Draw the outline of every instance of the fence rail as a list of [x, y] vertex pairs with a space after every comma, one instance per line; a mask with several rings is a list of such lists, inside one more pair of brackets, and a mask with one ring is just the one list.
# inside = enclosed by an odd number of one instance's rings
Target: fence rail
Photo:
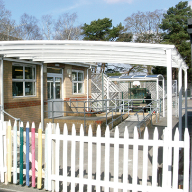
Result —
[[[1, 182], [12, 182], [11, 176], [13, 171], [13, 183], [19, 183], [23, 185], [23, 179], [26, 175], [26, 184], [29, 185], [29, 175], [32, 175], [32, 186], [35, 187], [35, 177], [37, 177], [37, 188], [42, 189], [42, 175], [44, 178], [44, 190], [61, 191], [108, 191], [112, 189], [115, 191], [121, 190], [125, 191], [129, 190], [136, 191], [189, 191], [189, 136], [188, 129], [185, 129], [184, 137], [184, 141], [179, 141], [179, 132], [176, 128], [174, 140], [169, 139], [169, 128], [164, 128], [163, 140], [159, 139], [159, 134], [157, 128], [154, 130], [153, 139], [149, 139], [148, 129], [145, 128], [143, 140], [138, 137], [137, 127], [134, 128], [134, 137], [130, 139], [128, 129], [126, 126], [123, 139], [119, 137], [119, 130], [116, 126], [114, 137], [110, 137], [110, 132], [109, 127], [106, 127], [105, 136], [101, 136], [101, 129], [98, 125], [96, 136], [93, 136], [91, 125], [89, 128], [88, 136], [84, 135], [83, 124], [80, 128], [80, 134], [77, 136], [75, 126], [73, 126], [71, 135], [68, 134], [68, 130], [65, 124], [62, 135], [58, 123], [57, 125], [50, 123], [46, 125], [45, 136], [40, 128], [37, 134], [38, 138], [38, 143], [34, 149], [34, 140], [35, 136], [33, 123], [31, 135], [27, 130], [30, 126], [27, 124], [26, 132], [23, 132], [23, 127], [20, 127], [20, 142], [14, 140], [14, 136], [17, 131], [14, 126], [13, 132], [13, 140], [11, 135], [12, 125], [5, 123], [0, 123], [0, 147], [1, 151], [0, 162]], [[180, 183], [179, 174], [179, 162], [181, 149], [183, 151], [184, 165], [181, 172], [184, 177], [182, 181], [183, 185], [183, 189], [178, 188]], [[26, 145], [28, 149], [26, 155], [27, 161], [23, 161], [22, 153], [24, 155], [23, 142], [29, 142], [30, 135], [32, 138], [32, 144]], [[20, 177], [16, 178], [16, 172], [20, 172]], [[32, 157], [30, 154], [29, 145], [32, 145], [31, 150]], [[173, 151], [173, 155], [170, 157], [170, 151]], [[30, 167], [29, 161], [32, 161], [32, 167]], [[15, 156], [19, 152], [20, 158]], [[173, 159], [169, 165], [169, 158]], [[22, 134], [27, 137], [22, 139]], [[12, 154], [12, 142], [14, 145]], [[162, 167], [162, 173], [158, 170]], [[24, 165], [26, 165], [26, 170], [23, 169]], [[34, 156], [38, 153], [38, 158]], [[45, 154], [43, 159], [41, 154]], [[12, 158], [14, 163], [12, 168]], [[17, 162], [20, 161], [19, 168]], [[17, 146], [20, 146], [18, 151]], [[171, 172], [171, 177], [168, 176]], [[42, 143], [42, 137], [44, 138]]]

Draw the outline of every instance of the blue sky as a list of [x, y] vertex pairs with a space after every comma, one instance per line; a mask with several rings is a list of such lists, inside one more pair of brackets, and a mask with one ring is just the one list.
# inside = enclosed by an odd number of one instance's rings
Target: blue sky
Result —
[[[161, 9], [166, 10], [171, 7], [174, 6], [180, 2], [180, 0], [4, 0], [4, 2], [6, 9], [10, 10], [12, 14], [12, 19], [15, 19], [19, 25], [20, 16], [25, 13], [35, 16], [37, 19], [41, 19], [42, 15], [51, 14], [57, 20], [58, 16], [64, 13], [77, 13], [78, 19], [77, 18], [78, 24], [83, 24], [85, 23], [90, 24], [91, 21], [99, 19], [102, 19], [106, 17], [111, 18], [114, 26], [122, 22], [123, 26], [125, 18], [129, 16], [133, 13], [140, 11], [145, 12], [150, 11], [154, 11], [157, 9]], [[189, 1], [189, 4], [192, 5], [192, 1]]]

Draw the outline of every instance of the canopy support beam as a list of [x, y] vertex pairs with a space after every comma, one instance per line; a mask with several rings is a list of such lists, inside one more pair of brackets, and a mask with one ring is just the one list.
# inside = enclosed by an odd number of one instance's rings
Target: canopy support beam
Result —
[[44, 129], [44, 96], [43, 81], [44, 77], [43, 72], [43, 63], [41, 66], [41, 127], [43, 131]]
[[188, 128], [188, 118], [187, 120], [188, 115], [187, 102], [187, 69], [185, 69], [184, 72], [185, 86], [185, 128]]
[[3, 72], [4, 68], [3, 63], [3, 58], [1, 58], [1, 121], [4, 121], [4, 111], [3, 113], [4, 107], [4, 82], [3, 78], [4, 74]]
[[179, 82], [179, 88], [178, 86], [179, 90], [179, 138], [181, 142], [182, 136], [182, 69], [180, 66], [179, 71], [179, 76], [178, 74]]

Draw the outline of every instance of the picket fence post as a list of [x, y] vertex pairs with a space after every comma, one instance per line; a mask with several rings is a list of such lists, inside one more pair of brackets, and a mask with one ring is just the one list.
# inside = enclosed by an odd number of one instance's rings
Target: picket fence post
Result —
[[91, 187], [92, 187], [91, 183], [92, 177], [92, 128], [90, 124], [88, 132], [88, 189], [86, 190], [91, 191]]
[[143, 165], [144, 165], [146, 166], [143, 166], [142, 179], [142, 184], [144, 188], [147, 186], [147, 177], [148, 161], [148, 142], [149, 136], [147, 127], [146, 126], [144, 133], [144, 138], [143, 153]]
[[16, 184], [17, 184], [17, 122], [15, 119], [13, 130], [13, 138], [14, 152], [13, 169], [13, 183]]
[[[51, 140], [52, 146], [53, 151], [52, 149], [51, 164], [51, 169], [52, 167], [51, 171], [54, 176], [55, 174], [55, 152], [56, 148], [55, 141], [54, 139]], [[52, 134], [55, 134], [56, 132], [56, 130], [55, 123], [52, 123]], [[53, 180], [51, 181], [52, 185], [52, 192], [56, 191], [55, 190], [55, 180]]]
[[157, 137], [159, 137], [157, 128], [156, 126], [153, 134], [153, 142], [154, 140], [153, 147], [153, 154], [152, 169], [152, 186], [155, 187], [157, 186], [157, 175], [158, 163], [157, 165], [158, 161], [158, 145], [155, 143], [157, 142], [159, 138]]
[[23, 138], [23, 122], [21, 122], [20, 127], [20, 180], [19, 184], [22, 185], [23, 185], [23, 141], [24, 143]]
[[4, 170], [4, 165], [3, 161], [4, 159], [4, 155], [3, 150], [4, 152], [3, 143], [3, 121], [0, 120], [0, 150], [2, 153], [2, 155], [0, 155], [0, 181], [3, 182], [4, 182], [4, 171], [3, 168]]
[[55, 173], [56, 177], [55, 186], [55, 191], [58, 192], [59, 192], [59, 165], [60, 155], [59, 157], [60, 153], [59, 155], [60, 151], [60, 142], [59, 138], [60, 132], [59, 124], [57, 122], [56, 129], [56, 146], [55, 144], [56, 149], [55, 147], [56, 152], [55, 157]]
[[178, 187], [178, 177], [179, 161], [179, 132], [178, 127], [175, 132], [174, 139], [174, 152], [173, 167], [173, 189], [177, 189]]
[[32, 122], [31, 133], [32, 147], [32, 187], [35, 187], [35, 124], [36, 123]]
[[135, 192], [137, 191], [136, 189], [137, 183], [137, 179], [138, 163], [138, 131], [136, 125], [134, 128], [134, 138], [133, 153], [133, 190], [131, 191]]
[[7, 145], [8, 151], [7, 150], [8, 154], [8, 156], [7, 163], [8, 161], [7, 165], [7, 168], [8, 182], [11, 182], [11, 175], [12, 161], [12, 142], [11, 127], [11, 123], [9, 119], [8, 126], [8, 135], [7, 137], [8, 141], [7, 139], [8, 147]]
[[[117, 125], [115, 129], [114, 140], [114, 182], [117, 183], [118, 183], [118, 179], [119, 173], [118, 174], [119, 168], [119, 142], [118, 144], [119, 136], [119, 130]], [[114, 192], [117, 192], [118, 191], [118, 187], [116, 183], [114, 190]]]
[[48, 125], [48, 131], [47, 135], [48, 143], [47, 147], [48, 145], [47, 150], [48, 155], [47, 157], [48, 159], [47, 164], [48, 180], [48, 191], [51, 191], [52, 189], [52, 181], [51, 177], [52, 173], [51, 162], [52, 164], [51, 160], [52, 156], [52, 142], [51, 138], [52, 130], [52, 126], [50, 122]]
[[45, 130], [45, 148], [44, 152], [45, 158], [45, 173], [44, 186], [45, 190], [48, 190], [48, 175], [49, 177], [48, 172], [48, 149], [49, 151], [48, 144], [48, 125], [47, 123]]
[[84, 163], [84, 140], [83, 142], [84, 135], [84, 129], [82, 124], [81, 123], [80, 130], [80, 140], [79, 155], [79, 179], [80, 177], [79, 190], [81, 192], [83, 192], [83, 181], [82, 183], [83, 179]]
[[67, 138], [68, 134], [67, 124], [65, 122], [63, 132], [63, 191], [67, 191], [67, 162], [68, 156], [67, 152], [68, 146]]
[[26, 127], [26, 185], [29, 186], [29, 122], [27, 122]]
[[165, 188], [168, 186], [167, 182], [168, 176], [167, 178], [168, 172], [168, 138], [169, 140], [168, 132], [168, 128], [166, 127], [163, 131], [163, 143], [164, 141], [163, 146], [163, 166], [162, 181], [162, 187]]
[[100, 184], [99, 186], [100, 179], [101, 169], [100, 171], [101, 167], [101, 144], [100, 140], [101, 136], [101, 129], [100, 125], [98, 125], [97, 130], [97, 149], [95, 150], [97, 150], [96, 154], [97, 152], [97, 157], [96, 170], [97, 168], [96, 173], [96, 182], [97, 180], [96, 191], [99, 192], [100, 190]]
[[123, 183], [124, 185], [123, 192], [127, 192], [127, 188], [126, 188], [128, 177], [128, 165], [129, 149], [128, 139], [129, 139], [128, 127], [127, 126], [125, 127], [124, 136], [125, 141], [124, 148], [124, 161], [123, 159], [124, 164], [123, 167], [124, 165], [123, 170]]
[[41, 123], [39, 124], [38, 135], [38, 172], [37, 187], [39, 189], [41, 189], [42, 185], [41, 187], [42, 183], [42, 130]]
[[110, 156], [110, 143], [109, 141], [110, 137], [109, 126], [106, 127], [105, 136], [105, 142], [106, 140], [105, 145], [105, 191], [109, 191], [109, 172]]
[[190, 163], [189, 159], [190, 160], [189, 156], [190, 152], [190, 140], [189, 133], [187, 128], [185, 128], [184, 137], [184, 174], [183, 172], [184, 177], [183, 184], [184, 192], [188, 192], [189, 190], [189, 161]]

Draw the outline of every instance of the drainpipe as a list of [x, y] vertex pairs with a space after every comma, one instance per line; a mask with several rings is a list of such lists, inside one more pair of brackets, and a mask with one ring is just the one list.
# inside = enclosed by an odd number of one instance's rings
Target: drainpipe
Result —
[[44, 129], [44, 96], [43, 81], [43, 76], [44, 78], [43, 73], [43, 63], [41, 66], [41, 122], [42, 132]]
[[3, 75], [4, 77], [3, 72], [3, 67], [4, 69], [3, 64], [3, 58], [1, 58], [1, 120], [4, 121], [4, 114], [2, 110], [4, 110], [4, 86]]

